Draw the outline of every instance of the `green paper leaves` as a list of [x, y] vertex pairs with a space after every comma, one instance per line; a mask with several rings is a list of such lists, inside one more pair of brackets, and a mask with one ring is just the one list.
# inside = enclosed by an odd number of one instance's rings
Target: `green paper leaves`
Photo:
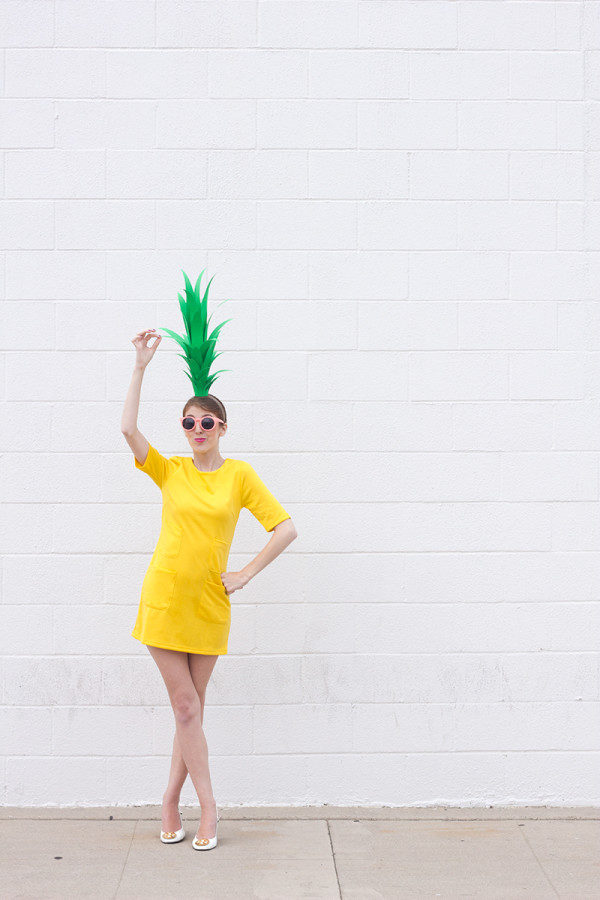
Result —
[[207, 314], [207, 305], [209, 288], [214, 276], [209, 281], [201, 299], [199, 291], [200, 283], [205, 270], [202, 270], [193, 288], [187, 274], [183, 272], [185, 283], [185, 299], [178, 293], [179, 304], [185, 327], [185, 336], [181, 336], [167, 328], [160, 328], [176, 341], [184, 352], [177, 354], [185, 360], [189, 370], [185, 373], [191, 380], [195, 396], [204, 396], [210, 392], [213, 383], [218, 375], [226, 371], [232, 371], [226, 369], [210, 374], [210, 368], [222, 351], [215, 352], [216, 342], [222, 327], [232, 319], [227, 319], [214, 328], [210, 335], [207, 334], [210, 318]]

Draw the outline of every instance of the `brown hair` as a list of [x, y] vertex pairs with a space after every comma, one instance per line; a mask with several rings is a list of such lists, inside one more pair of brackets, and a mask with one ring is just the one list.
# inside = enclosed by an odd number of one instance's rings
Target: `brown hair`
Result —
[[185, 416], [190, 407], [196, 405], [208, 410], [227, 423], [227, 415], [224, 405], [215, 395], [209, 394], [203, 396], [194, 396], [189, 399], [184, 406], [182, 415]]

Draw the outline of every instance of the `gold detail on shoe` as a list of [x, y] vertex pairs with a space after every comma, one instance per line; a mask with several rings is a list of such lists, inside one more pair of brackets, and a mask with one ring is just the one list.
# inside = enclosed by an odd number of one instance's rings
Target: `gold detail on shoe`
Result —
[[199, 845], [206, 845], [209, 843], [209, 839], [203, 838], [204, 839], [199, 839], [197, 837], [195, 842]]
[[163, 835], [161, 835], [165, 838], [173, 838], [176, 836], [176, 832], [163, 832]]

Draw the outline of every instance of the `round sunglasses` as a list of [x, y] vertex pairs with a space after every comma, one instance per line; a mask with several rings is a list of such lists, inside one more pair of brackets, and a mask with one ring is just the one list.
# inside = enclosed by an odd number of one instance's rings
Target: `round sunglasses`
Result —
[[200, 418], [193, 417], [193, 416], [180, 417], [182, 427], [187, 431], [191, 431], [195, 429], [196, 423], [200, 423], [201, 428], [205, 431], [209, 431], [213, 429], [217, 423], [226, 424], [223, 420], [211, 415], [206, 415]]

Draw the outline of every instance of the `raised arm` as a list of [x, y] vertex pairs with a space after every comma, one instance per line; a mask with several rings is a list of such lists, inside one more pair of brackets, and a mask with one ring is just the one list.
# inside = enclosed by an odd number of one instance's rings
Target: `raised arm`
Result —
[[[136, 350], [136, 358], [131, 380], [124, 404], [121, 422], [121, 431], [138, 461], [144, 465], [148, 454], [149, 443], [146, 437], [142, 434], [137, 425], [141, 388], [144, 372], [162, 338], [154, 329], [148, 329], [136, 335], [132, 341]], [[152, 346], [148, 346], [148, 342], [152, 337], [156, 338]]]

